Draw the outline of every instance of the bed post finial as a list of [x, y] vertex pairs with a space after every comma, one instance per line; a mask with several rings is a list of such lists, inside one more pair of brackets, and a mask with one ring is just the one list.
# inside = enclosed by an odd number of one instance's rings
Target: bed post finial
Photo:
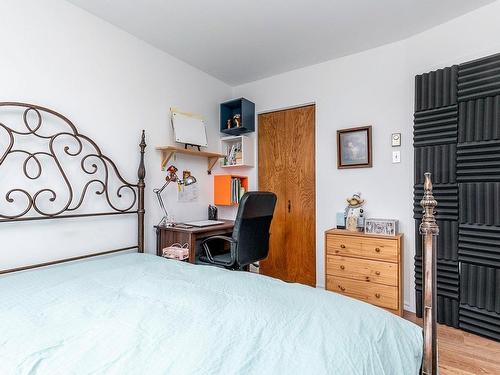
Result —
[[141, 141], [139, 145], [140, 149], [140, 162], [138, 170], [138, 251], [143, 254], [144, 250], [144, 217], [145, 213], [144, 204], [144, 197], [145, 183], [144, 181], [146, 173], [145, 165], [144, 161], [144, 157], [146, 145], [145, 138], [145, 130], [142, 130]]
[[432, 191], [431, 173], [426, 172], [425, 174], [424, 191], [424, 196], [420, 203], [423, 209], [423, 216], [419, 231], [423, 238], [423, 247], [422, 251], [423, 259], [423, 274], [424, 274], [423, 287], [424, 299], [423, 304], [424, 308], [423, 315], [423, 335], [424, 343], [423, 352], [422, 375], [437, 375], [438, 362], [437, 353], [436, 310], [433, 303], [436, 301], [436, 237], [439, 233], [439, 229], [434, 215], [437, 202], [434, 198]]
[[147, 145], [146, 146], [145, 137], [145, 130], [142, 130], [141, 139], [141, 141], [139, 145], [140, 149], [140, 163], [138, 171], [138, 176], [139, 180], [144, 180], [146, 172], [145, 170], [144, 159], [145, 149]]
[[420, 203], [423, 209], [423, 215], [422, 222], [420, 226], [420, 235], [428, 234], [437, 235], [439, 232], [439, 230], [434, 214], [437, 203], [432, 193], [433, 187], [431, 179], [431, 173], [428, 172], [424, 174], [425, 178], [424, 185], [424, 194], [423, 198]]

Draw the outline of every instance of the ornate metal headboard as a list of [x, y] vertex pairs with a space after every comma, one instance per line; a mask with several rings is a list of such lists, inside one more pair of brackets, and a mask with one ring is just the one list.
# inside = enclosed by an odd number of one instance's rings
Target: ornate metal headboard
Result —
[[[7, 184], [4, 204], [0, 208], [0, 223], [113, 215], [137, 214], [138, 222], [138, 232], [137, 243], [132, 246], [95, 253], [12, 269], [0, 270], [0, 274], [17, 271], [127, 250], [136, 250], [144, 253], [144, 202], [145, 174], [144, 155], [146, 144], [143, 129], [140, 144], [140, 162], [138, 170], [138, 182], [133, 184], [128, 182], [122, 177], [113, 161], [103, 154], [95, 142], [79, 132], [72, 122], [64, 116], [52, 110], [36, 105], [14, 102], [0, 102], [0, 115], [18, 116], [18, 122], [10, 126], [0, 120], [0, 142], [0, 188]], [[105, 210], [83, 212], [82, 207], [90, 187], [95, 190], [95, 194], [104, 198]], [[51, 186], [43, 186], [44, 165], [60, 173], [59, 188], [63, 189], [64, 197], [58, 200], [58, 191]], [[64, 127], [62, 131], [50, 131], [44, 122], [48, 117]], [[74, 174], [76, 164], [80, 173], [81, 187], [78, 192], [69, 174]], [[19, 177], [30, 182], [29, 187], [12, 187], [7, 185]], [[6, 166], [7, 162], [20, 163], [9, 175]], [[111, 180], [113, 176], [116, 180], [113, 185]], [[67, 162], [71, 162], [71, 169], [67, 166]], [[58, 206], [51, 209], [46, 206]]]

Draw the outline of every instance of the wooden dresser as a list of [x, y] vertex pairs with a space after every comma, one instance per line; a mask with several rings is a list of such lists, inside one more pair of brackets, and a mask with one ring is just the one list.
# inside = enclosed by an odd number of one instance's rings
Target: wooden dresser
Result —
[[326, 289], [346, 295], [381, 307], [395, 314], [402, 316], [403, 312], [403, 263], [402, 234], [393, 237], [389, 236], [371, 235], [358, 232], [351, 232], [344, 230], [332, 229], [325, 232], [325, 281]]

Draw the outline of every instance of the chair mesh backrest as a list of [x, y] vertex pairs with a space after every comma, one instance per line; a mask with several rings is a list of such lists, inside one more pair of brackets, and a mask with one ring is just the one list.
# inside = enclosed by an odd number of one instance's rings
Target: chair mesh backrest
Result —
[[273, 216], [277, 198], [275, 194], [271, 192], [246, 192], [241, 199], [233, 231], [233, 239], [238, 242], [236, 258], [239, 265], [246, 265], [258, 261], [267, 257], [269, 249], [269, 232], [270, 226]]

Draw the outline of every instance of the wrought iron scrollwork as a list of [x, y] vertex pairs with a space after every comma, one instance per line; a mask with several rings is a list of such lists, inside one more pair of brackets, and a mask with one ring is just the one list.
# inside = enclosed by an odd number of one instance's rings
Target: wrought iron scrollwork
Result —
[[[19, 187], [12, 187], [5, 193], [4, 202], [7, 206], [18, 208], [20, 199], [27, 201], [19, 210], [13, 213], [0, 212], [0, 221], [14, 221], [61, 217], [91, 216], [126, 213], [144, 214], [144, 204], [143, 195], [145, 171], [144, 166], [144, 150], [146, 146], [143, 132], [140, 145], [141, 153], [141, 166], [138, 174], [139, 180], [137, 184], [129, 183], [122, 177], [113, 161], [104, 154], [93, 140], [79, 132], [72, 122], [64, 116], [52, 110], [35, 105], [9, 102], [0, 104], [2, 112], [8, 110], [9, 115], [14, 111], [22, 112], [21, 130], [0, 121], [0, 128], [7, 137], [5, 151], [0, 150], [0, 172], [3, 181], [18, 181], [17, 175], [12, 179], [5, 175], [2, 169], [11, 156], [17, 154], [22, 155], [22, 177], [34, 182], [40, 181], [48, 162], [57, 170], [57, 189], [52, 186], [37, 186], [33, 182], [33, 190]], [[90, 180], [83, 181], [83, 188], [77, 192], [70, 179], [63, 161], [64, 156], [68, 159], [81, 157], [79, 165], [83, 176], [90, 176]], [[91, 189], [95, 190], [95, 194], [103, 197], [110, 211], [93, 213], [78, 213]], [[57, 119], [65, 127], [64, 131], [51, 133], [44, 129], [46, 115]], [[32, 150], [30, 146], [23, 146], [30, 137], [44, 145], [44, 150]], [[55, 206], [61, 192], [62, 188], [64, 199]], [[52, 211], [46, 207], [52, 207]]]

